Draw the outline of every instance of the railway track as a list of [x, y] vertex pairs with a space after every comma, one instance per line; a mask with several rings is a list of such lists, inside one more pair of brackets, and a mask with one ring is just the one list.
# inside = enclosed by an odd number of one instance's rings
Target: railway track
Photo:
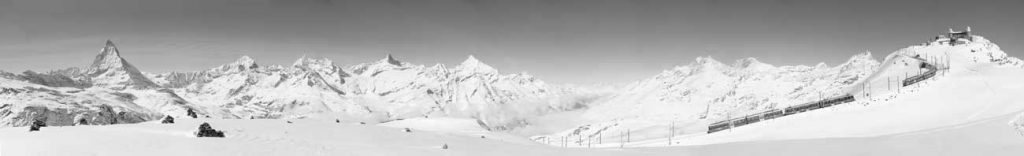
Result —
[[[759, 113], [749, 115], [738, 118], [729, 119], [713, 123], [708, 126], [708, 134], [717, 132], [766, 120], [773, 119], [790, 115], [833, 106], [856, 101], [853, 95], [845, 94], [845, 95], [817, 101], [802, 104], [794, 106], [790, 106], [783, 109], [774, 109]], [[902, 81], [902, 86], [907, 86], [915, 84], [935, 76], [938, 70], [936, 66], [926, 63], [922, 63], [922, 68], [929, 69], [926, 72], [907, 78]]]

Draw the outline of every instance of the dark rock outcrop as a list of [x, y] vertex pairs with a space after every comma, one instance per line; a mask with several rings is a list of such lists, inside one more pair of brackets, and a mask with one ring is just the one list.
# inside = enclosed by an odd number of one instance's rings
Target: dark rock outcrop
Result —
[[128, 123], [136, 123], [160, 119], [154, 114], [150, 114], [139, 112], [135, 112], [123, 111], [116, 107], [107, 105], [101, 105], [97, 107], [89, 108], [82, 107], [70, 108], [51, 108], [43, 106], [36, 106], [18, 107], [11, 105], [6, 105], [9, 107], [0, 107], [0, 118], [12, 119], [5, 122], [1, 122], [0, 127], [10, 127], [31, 126], [33, 121], [43, 121], [49, 125], [58, 126], [65, 126], [82, 125], [86, 124], [93, 125], [121, 124]]
[[194, 118], [198, 118], [198, 117], [195, 111], [191, 109], [188, 109], [187, 112], [187, 116]]
[[160, 122], [163, 124], [171, 124], [175, 123], [174, 120], [174, 118], [168, 115], [169, 116], [167, 116]]
[[88, 121], [86, 119], [82, 118], [78, 120], [76, 124], [77, 125], [88, 125]]
[[204, 123], [200, 125], [198, 131], [195, 133], [197, 137], [225, 137], [223, 132], [213, 129], [208, 123]]
[[41, 127], [46, 127], [46, 123], [43, 121], [37, 120], [35, 121], [34, 121], [30, 127], [29, 131], [39, 131]]

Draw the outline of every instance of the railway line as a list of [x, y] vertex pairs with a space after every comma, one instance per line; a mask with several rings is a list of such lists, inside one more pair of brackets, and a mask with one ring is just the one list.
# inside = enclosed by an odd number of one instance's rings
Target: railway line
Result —
[[[730, 129], [763, 121], [800, 113], [833, 106], [856, 101], [853, 95], [849, 94], [845, 94], [845, 95], [802, 104], [788, 107], [781, 109], [774, 109], [737, 118], [729, 119], [713, 123], [708, 126], [708, 134]], [[926, 63], [922, 63], [922, 68], [928, 69], [926, 72], [907, 78], [902, 81], [902, 86], [907, 86], [915, 84], [935, 76], [938, 70], [936, 66]]]

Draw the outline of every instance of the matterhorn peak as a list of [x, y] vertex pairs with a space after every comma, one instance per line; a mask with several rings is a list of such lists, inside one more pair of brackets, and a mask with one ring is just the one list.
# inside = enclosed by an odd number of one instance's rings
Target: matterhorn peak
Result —
[[119, 53], [115, 45], [110, 39], [106, 40], [106, 44], [102, 51], [105, 52], [109, 52], [112, 54], [110, 55], [115, 55], [119, 56]]
[[102, 86], [130, 86], [143, 87], [156, 86], [153, 82], [149, 80], [136, 68], [121, 57], [119, 51], [115, 45], [111, 40], [107, 40], [105, 47], [101, 49], [101, 53], [97, 55], [93, 63], [85, 73]]
[[479, 73], [497, 73], [497, 70], [492, 67], [488, 65], [483, 63], [472, 55], [469, 55], [467, 59], [460, 64], [457, 68], [464, 71], [471, 71]]
[[118, 50], [115, 45], [111, 40], [106, 40], [106, 45], [100, 50], [100, 54], [97, 56], [92, 65], [91, 68], [101, 68], [104, 66], [120, 65], [124, 61], [121, 57]]

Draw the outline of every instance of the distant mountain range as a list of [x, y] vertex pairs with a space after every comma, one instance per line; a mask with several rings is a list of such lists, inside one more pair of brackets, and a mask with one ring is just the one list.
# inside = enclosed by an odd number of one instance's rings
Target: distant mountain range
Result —
[[475, 118], [488, 128], [507, 129], [523, 123], [522, 117], [585, 108], [579, 101], [588, 101], [594, 93], [563, 87], [553, 87], [527, 74], [503, 74], [472, 56], [451, 69], [441, 64], [430, 66], [416, 65], [400, 61], [389, 55], [379, 61], [342, 67], [325, 58], [300, 58], [291, 66], [257, 64], [253, 58], [244, 56], [233, 62], [206, 70], [191, 72], [144, 73], [127, 61], [114, 44], [108, 40], [91, 66], [83, 68], [71, 68], [42, 73], [27, 71], [21, 74], [2, 73], [0, 77], [0, 126], [24, 126], [34, 120], [43, 120], [52, 125], [70, 125], [82, 122], [97, 124], [132, 123], [153, 120], [164, 115], [183, 116], [187, 110], [193, 110], [204, 117], [223, 118], [294, 118], [319, 117], [378, 122], [418, 117], [445, 116]]

